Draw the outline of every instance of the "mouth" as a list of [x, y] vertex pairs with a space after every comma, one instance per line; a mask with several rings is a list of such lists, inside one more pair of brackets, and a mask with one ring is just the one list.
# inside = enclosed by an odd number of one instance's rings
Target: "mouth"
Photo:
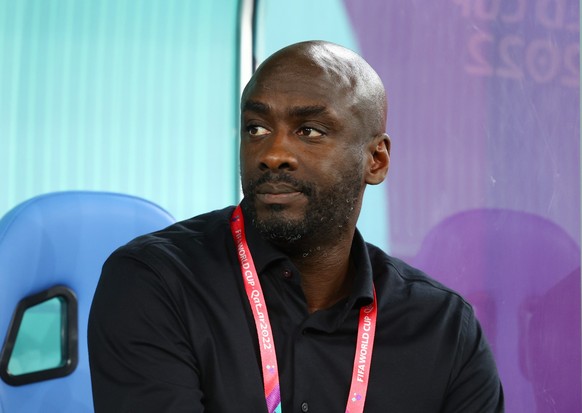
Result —
[[283, 204], [291, 202], [304, 195], [303, 192], [296, 187], [286, 183], [278, 182], [276, 183], [265, 183], [257, 187], [256, 194], [257, 199], [262, 202], [268, 204]]

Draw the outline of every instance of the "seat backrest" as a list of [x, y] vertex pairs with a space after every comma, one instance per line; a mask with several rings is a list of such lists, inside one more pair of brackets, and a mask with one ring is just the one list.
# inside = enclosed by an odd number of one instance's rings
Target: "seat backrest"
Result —
[[[1, 360], [6, 368], [6, 354], [21, 349], [7, 338], [9, 330], [19, 319], [14, 317], [19, 302], [27, 297], [39, 297], [56, 286], [58, 291], [68, 289], [76, 299], [76, 304], [65, 306], [76, 311], [69, 323], [73, 323], [77, 319], [77, 337], [73, 337], [71, 343], [79, 347], [66, 350], [78, 354], [78, 361], [69, 366], [66, 376], [24, 384], [7, 383], [6, 371], [0, 382], [0, 413], [28, 412], [59, 413], [73, 412], [78, 413], [93, 411], [86, 337], [88, 315], [93, 295], [104, 261], [114, 250], [137, 236], [163, 228], [175, 222], [171, 215], [153, 203], [133, 196], [102, 192], [72, 191], [53, 193], [39, 196], [22, 203], [6, 214], [0, 221], [0, 333], [4, 341]], [[35, 361], [35, 353], [30, 351], [21, 358], [26, 363]], [[49, 328], [37, 320], [37, 329]], [[16, 341], [27, 339], [22, 332]], [[11, 369], [20, 368], [18, 364], [12, 363]]]
[[[446, 285], [462, 293], [473, 306], [494, 351], [506, 395], [507, 411], [544, 412], [557, 411], [544, 409], [533, 399], [546, 398], [549, 406], [574, 405], [580, 406], [579, 388], [581, 384], [579, 367], [580, 355], [580, 247], [564, 229], [544, 217], [526, 212], [502, 209], [476, 209], [462, 212], [445, 219], [427, 234], [419, 252], [412, 263]], [[550, 371], [540, 368], [542, 359], [562, 360], [558, 367], [564, 377], [564, 389], [555, 392], [545, 383], [545, 394], [531, 394], [540, 388], [531, 385], [548, 379]], [[546, 353], [557, 350], [543, 334], [549, 323], [539, 318], [541, 313], [550, 320], [560, 320], [556, 330], [571, 331], [571, 345], [552, 355]], [[543, 299], [558, 285], [562, 285], [567, 277], [572, 294], [562, 295], [559, 307], [547, 304], [551, 299]], [[531, 356], [533, 348], [536, 353], [533, 363]], [[527, 331], [528, 340], [524, 340], [523, 331]]]

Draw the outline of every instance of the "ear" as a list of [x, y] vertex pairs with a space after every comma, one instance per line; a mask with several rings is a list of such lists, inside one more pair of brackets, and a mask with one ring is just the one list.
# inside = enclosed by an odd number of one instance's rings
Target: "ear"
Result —
[[390, 153], [391, 143], [390, 138], [386, 133], [376, 136], [372, 141], [368, 147], [368, 163], [365, 177], [365, 181], [367, 184], [376, 185], [383, 182], [388, 172], [390, 160]]

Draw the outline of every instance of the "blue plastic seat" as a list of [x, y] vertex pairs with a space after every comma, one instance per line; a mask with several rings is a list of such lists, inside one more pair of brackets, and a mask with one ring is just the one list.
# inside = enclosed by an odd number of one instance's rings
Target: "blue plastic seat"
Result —
[[19, 205], [6, 214], [0, 221], [0, 332], [6, 353], [6, 336], [16, 307], [21, 300], [56, 286], [68, 287], [77, 298], [78, 342], [78, 362], [72, 372], [64, 377], [54, 378], [28, 384], [12, 385], [0, 379], [0, 413], [26, 412], [61, 413], [73, 413], [92, 412], [93, 408], [86, 340], [87, 320], [92, 298], [104, 261], [118, 247], [139, 235], [161, 229], [174, 222], [173, 217], [157, 205], [136, 197], [119, 194], [99, 192], [72, 191], [41, 195]]

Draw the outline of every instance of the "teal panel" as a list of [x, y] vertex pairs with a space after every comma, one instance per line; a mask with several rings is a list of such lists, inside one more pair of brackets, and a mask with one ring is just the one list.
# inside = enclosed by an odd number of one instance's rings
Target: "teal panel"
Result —
[[178, 219], [235, 202], [238, 189], [236, 155], [238, 143], [236, 116], [238, 94], [236, 49], [237, 43], [237, 0], [135, 0], [18, 0], [0, 0], [0, 165], [0, 216], [16, 204], [41, 193], [77, 189], [123, 192], [147, 198], [167, 209]]
[[[342, 45], [359, 53], [360, 48], [350, 22], [349, 17], [341, 0], [299, 0], [291, 2], [272, 0], [260, 0], [257, 12], [257, 34], [255, 44], [257, 61], [260, 62], [277, 50], [285, 46], [296, 42], [308, 40], [326, 40]], [[386, 184], [378, 186], [368, 186], [359, 220], [358, 227], [363, 234], [366, 240], [388, 251], [388, 201]]]
[[63, 301], [57, 297], [55, 297], [25, 310], [8, 365], [8, 372], [13, 375], [20, 375], [64, 366], [65, 358], [62, 352], [63, 324], [62, 316], [63, 312]]
[[358, 49], [357, 41], [352, 29], [347, 13], [341, 0], [298, 0], [291, 2], [287, 2], [275, 0], [260, 0], [258, 3], [256, 33], [256, 50], [259, 63], [275, 51], [289, 44], [307, 40], [325, 40], [337, 43], [354, 50]]

